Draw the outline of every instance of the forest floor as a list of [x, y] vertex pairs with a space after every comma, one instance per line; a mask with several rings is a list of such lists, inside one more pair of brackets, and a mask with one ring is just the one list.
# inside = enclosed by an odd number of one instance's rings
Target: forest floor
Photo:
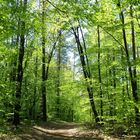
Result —
[[[104, 133], [98, 129], [87, 129], [82, 126], [84, 125], [79, 124], [63, 122], [50, 122], [48, 123], [41, 123], [37, 125], [30, 126], [24, 125], [20, 126], [18, 130], [15, 130], [15, 128], [8, 128], [10, 129], [6, 132], [8, 133], [0, 133], [0, 140], [136, 140], [137, 138], [133, 136], [118, 136], [108, 135]], [[3, 127], [2, 129], [4, 130]]]

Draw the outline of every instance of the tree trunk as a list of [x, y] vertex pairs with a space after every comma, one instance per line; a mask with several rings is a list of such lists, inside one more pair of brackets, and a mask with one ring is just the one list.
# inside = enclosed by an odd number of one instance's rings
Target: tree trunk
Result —
[[37, 96], [36, 98], [37, 94], [37, 86], [39, 85], [37, 85], [38, 71], [38, 56], [36, 56], [35, 59], [35, 67], [34, 71], [35, 79], [34, 84], [35, 82], [34, 89], [33, 102], [33, 113], [32, 111], [33, 116], [32, 116], [35, 121], [36, 117], [36, 102]]
[[[103, 117], [103, 98], [102, 87], [102, 83], [101, 70], [100, 57], [100, 31], [99, 26], [97, 26], [97, 30], [98, 40], [98, 71], [99, 83], [100, 97], [100, 109], [101, 117]], [[104, 120], [102, 119], [101, 119], [102, 121]]]
[[79, 34], [78, 27], [76, 29], [72, 28], [73, 30], [73, 31], [77, 45], [78, 50], [82, 66], [84, 77], [86, 81], [86, 84], [88, 93], [91, 106], [92, 111], [95, 117], [95, 119], [96, 123], [100, 122], [100, 120], [95, 106], [93, 94], [93, 90], [92, 85], [93, 87], [91, 79], [91, 74], [89, 70], [90, 70], [89, 67], [90, 66], [86, 64], [88, 64], [86, 60], [88, 58], [84, 55], [86, 55], [86, 53], [84, 53], [83, 45], [82, 47], [79, 37]]
[[[56, 93], [57, 91], [56, 104], [56, 115], [58, 119], [60, 116], [60, 107], [59, 109], [60, 103], [60, 77], [61, 63], [61, 46], [62, 48], [61, 44], [61, 42], [59, 46], [58, 45], [57, 59], [57, 89]], [[61, 38], [60, 39], [61, 41]]]
[[[23, 63], [24, 53], [25, 37], [25, 23], [22, 19], [22, 21], [20, 21], [21, 28], [20, 39], [20, 45], [19, 49], [18, 64], [17, 73], [17, 77], [16, 81], [17, 79], [16, 88], [16, 93], [15, 98], [16, 98], [15, 102], [14, 111], [14, 117], [13, 124], [16, 126], [20, 124], [20, 113], [19, 115], [21, 107], [20, 103], [21, 97], [21, 91], [23, 76]], [[26, 10], [27, 0], [24, 0], [24, 4], [23, 13], [27, 12], [24, 10]]]
[[46, 79], [45, 74], [46, 76], [45, 71], [45, 56], [46, 58], [45, 51], [45, 1], [43, 0], [42, 3], [42, 117], [43, 121], [46, 121], [47, 120], [47, 116], [46, 111], [47, 113], [46, 108]]
[[130, 9], [130, 14], [132, 19], [131, 24], [131, 30], [132, 34], [131, 32], [132, 36], [132, 45], [133, 59], [134, 64], [133, 69], [132, 73], [133, 71], [133, 78], [131, 83], [133, 88], [133, 94], [134, 102], [136, 103], [135, 108], [136, 118], [136, 124], [139, 124], [140, 122], [140, 114], [139, 109], [136, 105], [137, 105], [139, 100], [138, 97], [138, 93], [137, 89], [138, 91], [137, 82], [137, 76], [136, 63], [135, 65], [136, 61], [136, 52], [135, 37], [135, 32], [133, 18], [133, 7], [131, 4]]
[[[135, 65], [132, 71], [132, 67], [131, 65], [129, 53], [127, 43], [125, 28], [124, 26], [125, 26], [124, 16], [123, 11], [121, 11], [120, 16], [120, 17], [122, 24], [122, 29], [124, 44], [126, 56], [128, 68], [130, 78], [131, 82], [131, 84], [132, 94], [134, 99], [134, 103], [137, 104], [138, 102], [137, 86], [136, 73], [136, 69]], [[134, 25], [133, 21], [131, 21], [132, 37], [132, 44], [133, 58], [134, 62], [136, 59], [135, 44], [135, 40], [134, 29]], [[139, 123], [140, 123], [140, 115], [138, 107], [135, 104], [135, 115], [136, 119], [135, 120], [136, 124]], [[132, 6], [130, 11], [131, 15], [132, 17], [133, 15], [132, 10]], [[120, 4], [121, 3], [117, 4], [120, 5]]]

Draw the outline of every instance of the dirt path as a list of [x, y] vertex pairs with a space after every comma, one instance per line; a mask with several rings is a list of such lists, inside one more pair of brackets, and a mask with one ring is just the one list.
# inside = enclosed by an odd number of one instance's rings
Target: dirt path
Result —
[[62, 122], [52, 122], [48, 123], [44, 123], [37, 125], [30, 127], [32, 126], [26, 127], [28, 126], [23, 127], [23, 126], [19, 129], [22, 130], [20, 133], [15, 132], [14, 136], [12, 132], [11, 135], [6, 134], [4, 135], [0, 135], [0, 140], [120, 140], [120, 138], [115, 138], [106, 136], [102, 134], [102, 133], [95, 129], [96, 130], [82, 130], [83, 126], [78, 124]]
[[115, 140], [117, 139], [112, 139], [108, 137], [106, 137], [100, 134], [99, 131], [95, 130], [96, 131], [86, 131], [81, 130], [81, 126], [73, 123], [60, 123], [52, 122], [54, 123], [43, 124], [37, 125], [39, 126], [34, 126], [30, 129], [27, 131], [26, 129], [26, 133], [19, 136], [23, 140]]
[[34, 126], [33, 127], [29, 129], [27, 128], [25, 131], [25, 133], [19, 135], [20, 139], [23, 140], [105, 140], [101, 137], [100, 137], [97, 131], [93, 133], [92, 131], [92, 134], [88, 132], [88, 134], [84, 131], [80, 130], [80, 125], [79, 125], [72, 123], [58, 123], [54, 122], [52, 123], [42, 124]]

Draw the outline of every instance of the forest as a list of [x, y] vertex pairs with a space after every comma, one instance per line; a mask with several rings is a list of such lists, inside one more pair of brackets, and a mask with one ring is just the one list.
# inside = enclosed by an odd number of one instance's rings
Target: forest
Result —
[[[37, 140], [63, 140], [78, 139], [82, 140], [91, 139], [103, 140], [130, 139], [140, 139], [140, 72], [140, 0], [46, 0], [0, 0], [0, 139], [5, 140], [28, 140], [32, 139]], [[64, 133], [72, 132], [72, 137], [70, 134], [64, 137], [59, 131], [64, 128]], [[33, 129], [42, 133], [42, 134], [36, 138]], [[108, 139], [102, 136], [95, 136], [95, 131], [99, 131], [99, 135], [107, 135]], [[28, 139], [24, 134], [30, 130], [30, 136]], [[57, 133], [61, 135], [56, 137]], [[77, 137], [73, 136], [79, 133]], [[84, 136], [80, 136], [84, 133]]]

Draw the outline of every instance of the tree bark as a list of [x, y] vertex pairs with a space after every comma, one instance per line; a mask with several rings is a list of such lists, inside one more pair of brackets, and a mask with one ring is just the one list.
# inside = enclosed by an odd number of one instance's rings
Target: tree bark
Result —
[[[16, 98], [15, 102], [14, 111], [14, 117], [13, 124], [16, 126], [20, 124], [20, 116], [21, 104], [20, 106], [21, 94], [22, 83], [23, 77], [23, 65], [24, 53], [25, 37], [25, 23], [22, 19], [22, 21], [20, 21], [20, 26], [21, 24], [20, 29], [21, 27], [20, 39], [20, 43], [19, 52], [18, 61], [17, 76], [16, 89], [16, 93], [15, 98]], [[24, 13], [25, 15], [27, 3], [27, 0], [24, 0], [23, 14]]]
[[133, 78], [131, 83], [133, 88], [133, 94], [134, 102], [136, 103], [135, 107], [136, 120], [136, 124], [139, 124], [140, 122], [140, 113], [138, 107], [136, 105], [137, 105], [139, 100], [138, 97], [138, 93], [137, 89], [138, 91], [137, 82], [137, 76], [136, 63], [135, 65], [136, 61], [136, 51], [135, 36], [135, 32], [133, 18], [133, 7], [131, 4], [130, 9], [130, 14], [132, 19], [131, 23], [131, 27], [132, 41], [132, 46], [133, 58], [133, 62], [134, 64], [132, 74], [133, 72]]
[[46, 58], [45, 51], [45, 1], [43, 0], [42, 3], [42, 117], [43, 121], [46, 121], [47, 120], [47, 116], [46, 112], [47, 114], [46, 101], [46, 79], [45, 74], [46, 76], [45, 71], [45, 56]]
[[[103, 98], [102, 87], [102, 83], [101, 70], [100, 57], [100, 30], [99, 26], [97, 26], [97, 30], [98, 40], [98, 75], [99, 79], [98, 77], [99, 81], [99, 85], [100, 95], [100, 109], [101, 117], [103, 117]], [[102, 118], [101, 120], [103, 120]]]
[[34, 115], [32, 116], [35, 121], [36, 117], [36, 104], [37, 96], [36, 98], [37, 94], [37, 85], [38, 71], [38, 56], [36, 56], [35, 59], [35, 67], [34, 71], [35, 79], [34, 84], [35, 82], [34, 89], [33, 102], [33, 113], [32, 114]]
[[[122, 24], [122, 31], [124, 43], [125, 50], [127, 62], [129, 74], [131, 82], [131, 84], [132, 94], [134, 99], [134, 103], [136, 104], [134, 108], [135, 108], [135, 121], [136, 125], [138, 123], [140, 123], [140, 115], [139, 110], [137, 106], [138, 100], [137, 86], [136, 73], [136, 67], [134, 66], [133, 70], [132, 67], [129, 54], [127, 42], [126, 35], [125, 26], [124, 28], [125, 24], [123, 11], [121, 11], [120, 16], [120, 17]], [[133, 59], [134, 61], [136, 60], [136, 56], [135, 45], [134, 24], [132, 20], [131, 22], [132, 42]], [[132, 8], [132, 6], [130, 9], [130, 13], [133, 18]], [[120, 5], [120, 4], [121, 3], [117, 4]]]
[[61, 45], [60, 47], [61, 43], [58, 47], [57, 58], [57, 89], [56, 93], [57, 91], [56, 104], [56, 115], [58, 119], [60, 116], [60, 108], [59, 110], [60, 102], [60, 77], [61, 63], [61, 47], [60, 49]]
[[78, 50], [80, 58], [80, 59], [82, 66], [84, 77], [86, 81], [86, 84], [89, 97], [91, 108], [93, 113], [95, 117], [95, 121], [96, 123], [100, 122], [100, 120], [95, 106], [93, 94], [93, 90], [91, 78], [91, 74], [89, 70], [89, 65], [87, 65], [86, 57], [85, 55], [83, 46], [82, 46], [79, 38], [79, 34], [78, 27], [75, 29], [76, 28], [72, 28], [75, 38], [77, 45]]

